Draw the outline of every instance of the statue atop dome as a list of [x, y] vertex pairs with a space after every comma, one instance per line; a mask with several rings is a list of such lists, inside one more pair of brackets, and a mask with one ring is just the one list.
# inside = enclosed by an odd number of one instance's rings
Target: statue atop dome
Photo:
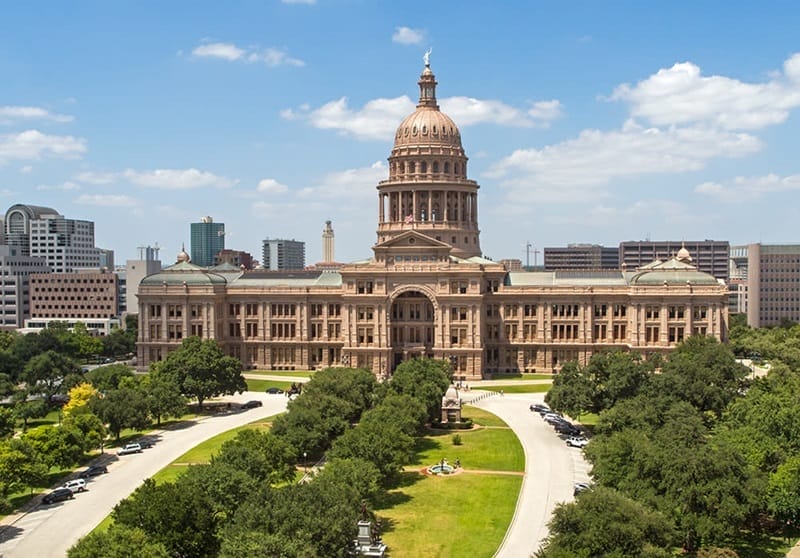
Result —
[[432, 52], [432, 47], [429, 47], [426, 52], [425, 51], [423, 58], [425, 67], [429, 67], [430, 65], [430, 56]]

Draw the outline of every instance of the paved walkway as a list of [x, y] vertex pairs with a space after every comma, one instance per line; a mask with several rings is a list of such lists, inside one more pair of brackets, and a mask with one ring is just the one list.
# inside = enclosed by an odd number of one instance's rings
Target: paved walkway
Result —
[[800, 558], [800, 540], [797, 542], [794, 547], [790, 549], [786, 556], [788, 558]]

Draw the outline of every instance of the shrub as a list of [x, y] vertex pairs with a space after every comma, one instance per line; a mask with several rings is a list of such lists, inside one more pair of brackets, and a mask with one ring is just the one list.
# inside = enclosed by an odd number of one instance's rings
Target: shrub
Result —
[[455, 433], [452, 437], [452, 441], [453, 445], [458, 446], [462, 445], [462, 440], [460, 435]]

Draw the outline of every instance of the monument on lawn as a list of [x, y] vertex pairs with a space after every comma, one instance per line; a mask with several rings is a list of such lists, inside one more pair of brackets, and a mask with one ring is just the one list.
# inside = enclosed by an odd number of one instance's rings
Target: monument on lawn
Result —
[[456, 422], [461, 422], [461, 400], [457, 388], [453, 385], [451, 385], [446, 392], [442, 399], [441, 412], [441, 423]]
[[369, 518], [365, 502], [361, 504], [361, 518], [358, 522], [358, 533], [357, 537], [354, 541], [354, 555], [359, 556], [383, 558], [388, 546], [381, 541], [379, 528], [373, 526], [372, 522]]

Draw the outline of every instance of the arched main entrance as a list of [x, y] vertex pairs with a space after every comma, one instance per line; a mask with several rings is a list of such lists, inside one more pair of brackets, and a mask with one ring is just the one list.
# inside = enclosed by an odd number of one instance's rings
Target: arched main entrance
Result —
[[392, 355], [391, 359], [392, 370], [405, 360], [423, 357], [432, 358], [435, 336], [435, 311], [432, 302], [426, 295], [419, 291], [410, 290], [400, 294], [393, 300], [389, 315], [389, 323]]

